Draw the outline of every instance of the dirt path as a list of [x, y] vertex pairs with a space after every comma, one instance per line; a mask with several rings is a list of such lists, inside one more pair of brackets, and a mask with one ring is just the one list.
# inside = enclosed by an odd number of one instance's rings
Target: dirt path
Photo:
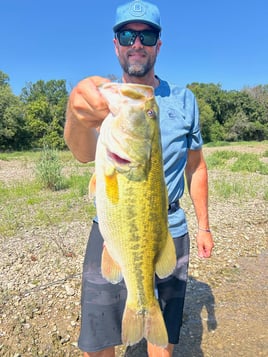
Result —
[[[206, 283], [191, 277], [189, 279], [184, 312], [184, 321], [179, 345], [175, 347], [174, 357], [235, 357], [239, 356], [244, 357], [268, 356], [268, 315], [267, 311], [268, 301], [267, 286], [268, 278], [268, 252], [257, 257], [245, 258], [241, 259], [239, 268], [235, 268], [229, 279], [225, 280], [221, 286], [213, 289]], [[126, 357], [147, 357], [145, 341], [127, 350]]]
[[190, 280], [190, 286], [187, 297], [185, 309], [185, 314], [189, 313], [189, 318], [185, 322], [182, 332], [182, 337], [179, 345], [176, 349], [175, 357], [199, 357], [204, 356], [209, 357], [244, 356], [242, 357], [268, 356], [268, 312], [267, 308], [268, 304], [268, 251], [257, 257], [252, 257], [244, 258], [239, 261], [239, 268], [234, 268], [233, 273], [228, 280], [225, 280], [221, 286], [213, 289], [207, 284], [196, 280]]
[[[268, 356], [268, 203], [256, 188], [256, 197], [243, 200], [229, 199], [220, 201], [212, 196], [210, 202], [211, 225], [215, 241], [215, 248], [213, 256], [210, 260], [198, 260], [194, 238], [191, 243], [190, 277], [188, 284], [180, 343], [175, 349], [174, 357], [247, 357]], [[55, 357], [82, 356], [77, 346], [80, 322], [80, 302], [81, 270], [90, 222], [75, 219], [66, 227], [65, 222], [45, 228], [34, 226], [26, 229], [21, 224], [14, 236], [6, 238], [0, 234], [0, 248], [1, 252], [0, 271], [0, 357]], [[29, 180], [33, 178], [33, 167], [30, 162], [12, 161], [0, 161], [0, 184], [9, 185], [12, 180]], [[189, 230], [193, 237], [196, 227], [194, 214], [190, 201], [182, 202], [188, 218]], [[146, 350], [144, 342], [125, 352], [127, 357], [147, 357]], [[254, 175], [238, 176], [229, 172], [227, 179], [231, 182], [242, 180], [247, 185], [252, 185]], [[222, 172], [210, 171], [210, 185], [214, 186], [222, 176]], [[256, 174], [258, 187], [268, 187], [268, 177]], [[71, 249], [72, 255], [64, 255], [55, 242], [62, 242]], [[123, 347], [118, 347], [116, 357], [123, 357], [125, 353]], [[268, 149], [267, 146], [255, 149], [261, 153]], [[0, 217], [5, 207], [5, 203], [0, 203]], [[250, 146], [246, 151], [253, 150]]]

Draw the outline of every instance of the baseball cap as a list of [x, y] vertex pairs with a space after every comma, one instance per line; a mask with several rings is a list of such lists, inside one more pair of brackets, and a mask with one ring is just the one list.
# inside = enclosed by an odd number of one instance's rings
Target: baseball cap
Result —
[[135, 22], [141, 22], [149, 25], [155, 28], [159, 31], [161, 31], [160, 20], [160, 14], [159, 10], [157, 6], [151, 3], [140, 0], [135, 0], [131, 2], [124, 5], [119, 6], [116, 11], [116, 19], [115, 24], [113, 28], [114, 32], [116, 32], [123, 26], [128, 23]]

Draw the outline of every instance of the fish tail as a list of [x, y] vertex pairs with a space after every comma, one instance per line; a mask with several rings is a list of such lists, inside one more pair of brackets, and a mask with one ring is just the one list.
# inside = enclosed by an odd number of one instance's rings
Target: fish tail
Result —
[[137, 343], [143, 338], [144, 332], [144, 317], [143, 313], [136, 312], [138, 311], [133, 309], [132, 309], [126, 305], [123, 317], [122, 324], [122, 340], [123, 344], [127, 346], [131, 346]]
[[166, 328], [162, 313], [160, 309], [159, 304], [157, 300], [155, 300], [155, 304], [149, 309], [147, 314], [145, 316], [145, 323], [144, 336], [150, 343], [158, 346], [164, 348], [168, 345], [168, 337]]
[[124, 345], [130, 346], [135, 344], [139, 342], [142, 338], [146, 338], [149, 342], [153, 344], [164, 348], [168, 345], [168, 337], [167, 332], [162, 313], [160, 309], [159, 304], [156, 299], [155, 302], [148, 310], [141, 312], [130, 308], [126, 305], [123, 318], [122, 325], [122, 341]]

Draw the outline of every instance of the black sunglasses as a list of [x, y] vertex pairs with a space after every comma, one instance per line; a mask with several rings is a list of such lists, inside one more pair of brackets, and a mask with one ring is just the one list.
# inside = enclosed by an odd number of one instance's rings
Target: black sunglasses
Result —
[[126, 30], [117, 31], [116, 36], [121, 46], [132, 46], [135, 42], [135, 41], [138, 35], [139, 36], [141, 43], [145, 46], [155, 46], [159, 37], [159, 32], [151, 30], [147, 30], [137, 31], [128, 29]]

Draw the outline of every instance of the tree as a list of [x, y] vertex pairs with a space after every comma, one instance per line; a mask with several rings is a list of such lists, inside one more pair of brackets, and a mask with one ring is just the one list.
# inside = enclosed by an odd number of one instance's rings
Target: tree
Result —
[[[219, 140], [263, 140], [268, 139], [267, 135], [268, 127], [268, 85], [264, 86], [259, 86], [250, 89], [248, 88], [242, 91], [223, 91], [220, 85], [199, 83], [192, 83], [189, 87], [196, 95], [200, 108], [200, 114], [202, 131], [205, 141], [212, 140], [212, 141]], [[207, 115], [207, 104], [213, 112], [213, 119]]]
[[198, 102], [199, 109], [200, 115], [200, 124], [202, 135], [202, 137], [205, 143], [211, 141], [211, 128], [214, 122], [214, 114], [210, 106], [202, 99], [201, 98]]
[[1, 70], [0, 73], [0, 87], [7, 86], [9, 86], [9, 76], [3, 72]]
[[260, 101], [256, 99], [256, 96], [251, 95], [249, 91], [243, 91], [238, 92], [234, 92], [232, 100], [234, 105], [235, 110], [233, 114], [229, 117], [224, 126], [226, 133], [226, 140], [243, 140], [247, 141], [252, 140], [258, 140], [256, 141], [264, 140], [268, 138], [267, 134], [268, 130], [267, 122], [267, 111], [264, 105]]
[[215, 84], [211, 83], [207, 84], [203, 83], [193, 83], [187, 86], [193, 91], [196, 96], [198, 101], [202, 99], [208, 104], [209, 104], [214, 114], [214, 119], [220, 123], [220, 124], [224, 124], [228, 117], [229, 112], [233, 110], [233, 103], [229, 101], [228, 92], [221, 89], [221, 84]]
[[66, 82], [63, 80], [53, 80], [46, 82], [40, 80], [34, 84], [30, 83], [23, 89], [20, 97], [25, 106], [25, 117], [27, 130], [31, 136], [31, 147], [41, 147], [47, 145], [53, 148], [59, 148], [61, 149], [65, 147], [63, 136], [63, 131], [65, 119], [65, 112], [68, 95], [66, 88]]
[[22, 105], [18, 97], [13, 94], [10, 87], [9, 82], [9, 77], [4, 73], [0, 71], [0, 149], [2, 150], [21, 149], [25, 147], [25, 139], [26, 137]]

